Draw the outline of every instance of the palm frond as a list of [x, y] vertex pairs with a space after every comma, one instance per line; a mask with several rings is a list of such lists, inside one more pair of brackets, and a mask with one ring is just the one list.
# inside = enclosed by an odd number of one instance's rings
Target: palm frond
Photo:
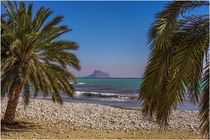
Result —
[[156, 20], [152, 26], [149, 32], [148, 38], [148, 42], [152, 44], [151, 47], [151, 48], [156, 47], [162, 49], [160, 48], [165, 48], [171, 46], [172, 44], [171, 40], [173, 37], [174, 33], [177, 29], [177, 25], [178, 17], [185, 12], [202, 6], [206, 6], [210, 3], [207, 1], [172, 1], [174, 2], [169, 2], [164, 8], [164, 10], [156, 15]]
[[76, 76], [68, 68], [74, 68], [78, 70], [80, 69], [79, 60], [76, 55], [71, 52], [72, 50], [76, 50], [80, 47], [73, 41], [63, 40], [59, 39], [60, 36], [72, 30], [65, 26], [58, 25], [63, 21], [63, 16], [57, 16], [51, 20], [47, 19], [52, 15], [52, 11], [50, 8], [40, 7], [33, 17], [33, 4], [31, 3], [27, 6], [25, 2], [12, 2], [8, 1], [2, 3], [6, 10], [7, 17], [3, 18], [1, 26], [2, 30], [1, 42], [2, 48], [1, 55], [4, 57], [0, 60], [2, 65], [1, 68], [2, 72], [1, 79], [2, 85], [5, 86], [1, 89], [2, 97], [7, 95], [12, 96], [13, 92], [16, 88], [18, 84], [23, 83], [23, 98], [25, 102], [25, 105], [28, 105], [31, 94], [31, 90], [34, 89], [34, 98], [40, 93], [42, 93], [46, 96], [52, 95], [52, 99], [57, 102], [62, 104], [62, 99], [60, 94], [65, 92], [68, 96], [72, 97], [74, 92], [74, 86], [69, 83], [73, 80], [76, 80]]
[[46, 32], [46, 31], [51, 29], [52, 28], [56, 25], [60, 23], [62, 20], [63, 22], [63, 18], [65, 17], [61, 16], [58, 16], [56, 17], [44, 26], [42, 30], [40, 31], [42, 32]]
[[151, 52], [150, 56], [144, 75], [144, 79], [141, 85], [140, 89], [139, 100], [143, 102], [143, 106], [142, 111], [145, 115], [148, 115], [152, 117], [156, 117], [158, 123], [163, 127], [167, 126], [169, 117], [173, 109], [175, 109], [178, 104], [184, 101], [185, 95], [188, 91], [191, 98], [194, 102], [199, 102], [199, 93], [202, 91], [199, 89], [200, 81], [202, 74], [203, 63], [204, 57], [209, 47], [209, 30], [208, 32], [209, 24], [209, 17], [205, 15], [194, 16], [190, 16], [182, 18], [179, 18], [180, 14], [184, 14], [185, 12], [201, 6], [205, 6], [210, 3], [206, 1], [187, 1], [180, 2], [174, 1], [176, 2], [171, 2], [166, 6], [164, 10], [157, 15], [155, 23], [151, 28], [149, 32], [148, 41], [151, 47]]
[[31, 17], [32, 17], [33, 11], [33, 3], [29, 3], [28, 8], [27, 14]]
[[34, 29], [34, 30], [38, 32], [44, 24], [44, 23], [47, 19], [52, 13], [52, 10], [49, 8], [47, 8], [41, 7], [36, 14], [33, 20], [33, 24], [32, 25]]
[[200, 126], [202, 130], [202, 132], [204, 135], [208, 135], [209, 133], [209, 113], [210, 115], [209, 110], [209, 65], [208, 63], [205, 69], [204, 76], [205, 77], [203, 77], [201, 85], [202, 85], [202, 89], [204, 92], [203, 97], [202, 95], [202, 100], [200, 104], [201, 110], [200, 109], [200, 114], [199, 114], [201, 122]]

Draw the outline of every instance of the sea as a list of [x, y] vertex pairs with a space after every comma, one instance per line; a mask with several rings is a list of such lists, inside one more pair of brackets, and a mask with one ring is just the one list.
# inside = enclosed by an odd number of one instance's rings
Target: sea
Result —
[[[115, 107], [134, 109], [140, 109], [142, 105], [143, 104], [139, 102], [138, 98], [139, 92], [139, 88], [141, 84], [143, 79], [141, 78], [78, 78], [77, 83], [75, 83], [76, 90], [73, 99], [68, 99], [70, 98], [64, 95], [63, 99], [66, 101], [78, 103], [88, 103], [105, 105]], [[190, 102], [187, 100], [177, 106], [177, 109], [182, 110], [198, 110], [199, 106]]]
[[[65, 94], [61, 94], [62, 98], [64, 102], [83, 103], [87, 103], [104, 105], [114, 107], [130, 109], [139, 109], [142, 107], [142, 103], [140, 103], [138, 99], [139, 93], [139, 88], [141, 84], [143, 79], [141, 78], [78, 78], [76, 83], [72, 83], [75, 85], [75, 92], [73, 98], [71, 98]], [[199, 106], [190, 102], [187, 100], [177, 106], [177, 109], [182, 110], [198, 110]], [[43, 99], [43, 96], [39, 95], [41, 96], [36, 97], [39, 99]], [[51, 99], [51, 97], [44, 97], [44, 99]]]

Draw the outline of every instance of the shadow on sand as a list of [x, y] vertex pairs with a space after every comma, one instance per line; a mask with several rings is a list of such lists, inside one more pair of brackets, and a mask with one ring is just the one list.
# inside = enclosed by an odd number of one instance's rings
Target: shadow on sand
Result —
[[39, 128], [41, 127], [37, 124], [31, 123], [32, 122], [22, 121], [17, 121], [13, 123], [8, 124], [1, 120], [1, 135], [8, 135], [12, 133], [23, 132], [31, 131], [35, 128]]

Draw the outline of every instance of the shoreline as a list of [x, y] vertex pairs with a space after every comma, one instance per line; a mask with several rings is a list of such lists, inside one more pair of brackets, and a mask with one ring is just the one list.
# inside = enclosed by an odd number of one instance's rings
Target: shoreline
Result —
[[[133, 100], [133, 105], [130, 104], [130, 102], [131, 100], [124, 105], [118, 103], [119, 102], [117, 101], [107, 100], [101, 101], [96, 99], [92, 100], [88, 99], [91, 97], [87, 98], [80, 98], [76, 97], [68, 99], [70, 98], [66, 97], [63, 97], [63, 102], [70, 103], [79, 103], [94, 104], [106, 106], [117, 108], [123, 109], [134, 110], [141, 110], [142, 108], [141, 104], [137, 103], [139, 101], [137, 100]], [[193, 103], [186, 99], [183, 103], [178, 105], [176, 110], [183, 111], [199, 111], [199, 106]], [[47, 97], [40, 96], [31, 99], [46, 100], [50, 101], [52, 100], [51, 97]], [[114, 102], [118, 102], [116, 103], [112, 103]]]
[[[197, 138], [201, 138], [199, 126], [198, 111], [181, 111], [179, 110], [173, 111], [170, 120], [168, 130], [165, 132], [161, 132], [158, 125], [154, 121], [150, 121], [142, 115], [141, 111], [139, 110], [117, 108], [103, 105], [82, 103], [78, 103], [64, 102], [63, 106], [49, 100], [35, 99], [31, 99], [28, 107], [24, 110], [23, 102], [20, 100], [17, 109], [16, 116], [16, 120], [20, 121], [24, 121], [37, 124], [41, 126], [43, 130], [38, 130], [44, 133], [53, 132], [55, 128], [58, 130], [66, 129], [65, 133], [70, 133], [76, 130], [82, 133], [88, 131], [96, 133], [110, 134], [108, 133], [119, 134], [117, 133], [124, 135], [124, 133], [128, 136], [135, 136], [131, 133], [136, 133], [136, 136], [141, 136], [141, 133], [146, 135], [148, 133], [156, 134], [167, 133], [176, 133], [176, 135], [185, 135], [189, 134], [188, 136], [192, 135]], [[6, 106], [7, 98], [1, 101], [1, 117], [2, 119]], [[3, 135], [3, 138], [10, 138], [15, 135], [9, 136]], [[94, 138], [93, 136], [87, 138]], [[108, 136], [103, 135], [107, 138]]]

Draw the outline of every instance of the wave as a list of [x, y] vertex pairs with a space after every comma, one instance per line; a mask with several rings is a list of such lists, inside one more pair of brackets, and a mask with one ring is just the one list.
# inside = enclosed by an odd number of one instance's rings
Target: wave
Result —
[[76, 84], [78, 85], [84, 85], [86, 83], [80, 82], [78, 83]]
[[138, 94], [134, 94], [130, 95], [126, 94], [110, 93], [94, 92], [80, 91], [76, 91], [75, 94], [75, 96], [79, 96], [92, 97], [106, 98], [110, 98], [114, 99], [115, 97], [116, 101], [118, 99], [130, 100], [139, 98], [138, 97]]
[[70, 84], [82, 85], [87, 84], [82, 82], [77, 83], [73, 82], [70, 82]]

